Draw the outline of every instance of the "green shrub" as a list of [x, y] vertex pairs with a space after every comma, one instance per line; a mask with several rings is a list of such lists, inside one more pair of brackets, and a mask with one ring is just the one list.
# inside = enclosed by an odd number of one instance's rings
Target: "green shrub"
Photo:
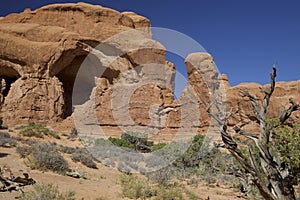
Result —
[[32, 137], [43, 138], [44, 136], [48, 136], [52, 137], [56, 139], [60, 139], [60, 136], [58, 135], [54, 132], [45, 127], [41, 126], [43, 125], [38, 125], [32, 122], [28, 124], [29, 125], [20, 131], [20, 134], [27, 137]]
[[33, 190], [27, 193], [26, 193], [19, 197], [20, 200], [73, 200], [75, 195], [75, 192], [70, 191], [65, 194], [61, 193], [58, 188], [58, 187], [51, 184], [36, 184], [33, 186]]
[[122, 138], [115, 138], [109, 137], [108, 140], [112, 143], [117, 146], [122, 147], [133, 149], [135, 149], [135, 145], [131, 143], [126, 140], [125, 140]]
[[147, 145], [147, 138], [148, 138], [147, 134], [138, 132], [127, 132], [123, 133], [121, 137], [122, 139], [127, 141], [131, 144], [142, 144]]
[[[148, 141], [147, 138], [148, 137], [147, 134], [138, 132], [126, 132], [122, 134], [121, 138], [114, 138], [110, 137], [108, 140], [115, 145], [122, 147], [123, 147], [136, 150], [136, 151], [144, 153], [149, 153], [159, 149], [165, 146], [165, 144], [163, 144], [159, 145], [159, 144], [156, 145], [155, 146], [153, 141]], [[95, 145], [97, 145], [96, 142]]]
[[197, 134], [199, 135], [194, 136], [193, 140], [191, 144], [188, 148], [187, 150], [181, 158], [179, 158], [175, 164], [176, 165], [183, 167], [191, 167], [198, 166], [201, 158], [199, 154], [200, 154], [201, 149], [205, 136], [203, 135]]
[[71, 131], [71, 132], [67, 138], [68, 139], [72, 139], [77, 138], [79, 133], [78, 132], [76, 128], [73, 128]]
[[21, 131], [20, 132], [21, 135], [23, 136], [30, 137], [43, 138], [44, 136], [45, 135], [40, 132], [38, 132], [34, 130], [31, 128], [27, 128]]
[[273, 134], [273, 140], [271, 144], [270, 144], [273, 148], [273, 153], [277, 152], [277, 156], [281, 156], [282, 160], [289, 164], [292, 168], [300, 170], [300, 146], [299, 148], [300, 140], [300, 124], [292, 124], [294, 125], [290, 126], [285, 125], [272, 130]]

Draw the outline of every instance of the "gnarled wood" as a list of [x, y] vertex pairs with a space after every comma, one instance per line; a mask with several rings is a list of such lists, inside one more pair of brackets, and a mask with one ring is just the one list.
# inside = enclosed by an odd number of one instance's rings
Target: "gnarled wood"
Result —
[[[291, 173], [288, 169], [281, 170], [281, 163], [277, 163], [274, 158], [274, 156], [270, 151], [270, 147], [269, 143], [271, 139], [271, 132], [267, 124], [267, 119], [266, 115], [270, 101], [270, 99], [275, 89], [276, 68], [274, 65], [273, 71], [270, 75], [271, 79], [270, 87], [266, 90], [261, 90], [265, 95], [260, 105], [257, 101], [254, 96], [247, 91], [240, 91], [241, 95], [247, 97], [251, 103], [253, 107], [257, 121], [260, 127], [260, 132], [257, 137], [256, 135], [245, 131], [238, 127], [234, 127], [235, 132], [254, 141], [254, 143], [259, 150], [261, 167], [260, 168], [254, 157], [252, 146], [249, 145], [250, 163], [246, 157], [241, 152], [238, 147], [238, 145], [227, 132], [227, 126], [225, 125], [227, 118], [221, 120], [217, 113], [212, 113], [210, 108], [214, 105], [208, 105], [207, 111], [218, 123], [221, 126], [220, 131], [224, 145], [223, 145], [238, 161], [244, 169], [246, 173], [251, 175], [253, 182], [259, 190], [263, 197], [268, 200], [295, 200], [295, 192], [293, 188], [293, 181], [288, 181]], [[283, 124], [291, 115], [295, 111], [300, 109], [300, 105], [295, 103], [293, 100], [289, 100], [291, 105], [288, 109], [282, 111], [279, 117], [280, 123]], [[262, 179], [263, 176], [268, 178], [268, 183], [266, 184]], [[244, 179], [243, 184], [248, 183]], [[239, 177], [247, 177], [246, 175]], [[218, 106], [216, 103], [214, 106]]]

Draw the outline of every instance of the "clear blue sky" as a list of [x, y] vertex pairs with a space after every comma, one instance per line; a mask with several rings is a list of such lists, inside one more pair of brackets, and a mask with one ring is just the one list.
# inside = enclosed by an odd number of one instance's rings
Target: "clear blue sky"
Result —
[[[119, 11], [133, 11], [150, 19], [153, 27], [160, 27], [169, 28], [183, 33], [198, 41], [207, 51], [213, 55], [216, 63], [221, 73], [226, 73], [229, 77], [231, 85], [235, 85], [241, 82], [258, 82], [264, 84], [269, 82], [269, 73], [274, 63], [276, 63], [278, 68], [278, 81], [283, 81], [296, 80], [300, 79], [300, 0], [250, 0], [186, 0], [188, 1], [177, 0], [80, 0], [83, 2], [97, 4], [115, 9]], [[47, 0], [34, 0], [30, 1], [10, 0], [1, 2], [0, 15], [4, 16], [12, 12], [20, 12], [27, 8], [35, 9], [44, 5], [52, 3], [73, 2], [77, 2], [70, 0], [55, 1]], [[179, 68], [183, 68], [184, 64], [179, 64], [180, 58], [175, 61]]]

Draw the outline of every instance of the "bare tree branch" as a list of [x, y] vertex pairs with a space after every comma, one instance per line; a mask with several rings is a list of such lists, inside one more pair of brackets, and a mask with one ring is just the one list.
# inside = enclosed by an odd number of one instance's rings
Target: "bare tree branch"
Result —
[[277, 75], [276, 71], [276, 67], [274, 64], [273, 68], [273, 72], [270, 74], [271, 80], [271, 85], [269, 91], [265, 91], [265, 96], [263, 100], [262, 106], [260, 114], [261, 116], [264, 120], [266, 119], [266, 115], [267, 109], [268, 108], [271, 96], [273, 94], [275, 87], [275, 79]]
[[294, 111], [300, 110], [300, 104], [296, 104], [293, 100], [294, 99], [289, 99], [289, 103], [292, 105], [287, 109], [282, 111], [279, 117], [277, 117], [281, 120], [280, 121], [282, 125], [291, 115]]
[[249, 144], [248, 146], [250, 157], [250, 159], [252, 166], [254, 169], [259, 179], [261, 179], [261, 174], [260, 174], [258, 165], [256, 159], [255, 159], [252, 145]]

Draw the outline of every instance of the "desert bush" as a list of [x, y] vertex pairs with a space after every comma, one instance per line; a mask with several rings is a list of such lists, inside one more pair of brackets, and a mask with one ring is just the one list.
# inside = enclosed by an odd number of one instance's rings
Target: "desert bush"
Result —
[[76, 150], [73, 154], [72, 152], [72, 160], [75, 162], [80, 162], [84, 165], [90, 168], [97, 169], [97, 165], [96, 164], [93, 160], [92, 156], [89, 154], [90, 153], [81, 149], [80, 150]]
[[10, 147], [13, 146], [15, 147], [17, 145], [17, 141], [14, 139], [10, 137], [9, 133], [4, 132], [0, 132], [0, 146], [4, 147], [8, 144]]
[[60, 155], [55, 144], [51, 143], [43, 143], [37, 142], [29, 146], [18, 146], [16, 150], [20, 155], [22, 158], [26, 158], [28, 159], [26, 164], [33, 169], [46, 170], [50, 170], [55, 172], [62, 173], [68, 170], [68, 164], [64, 157]]
[[163, 168], [147, 174], [147, 177], [152, 181], [159, 184], [159, 185], [166, 186], [171, 179], [174, 175], [174, 168], [171, 167], [173, 166], [168, 166]]
[[79, 133], [78, 132], [76, 128], [74, 128], [70, 131], [72, 132], [68, 135], [67, 139], [72, 139], [77, 138]]
[[174, 165], [182, 168], [198, 166], [201, 158], [208, 157], [208, 152], [204, 152], [207, 154], [200, 154], [201, 149], [205, 136], [203, 135], [197, 134], [199, 135], [194, 136], [193, 140], [191, 144], [183, 155], [178, 159], [176, 161], [174, 164]]
[[54, 184], [36, 184], [33, 186], [33, 190], [27, 193], [26, 193], [19, 197], [20, 200], [74, 200], [75, 192], [70, 191], [64, 194], [59, 191], [58, 187], [53, 185]]
[[17, 146], [17, 144], [16, 140], [15, 140], [11, 138], [0, 138], [0, 146], [4, 147], [5, 146], [8, 144], [11, 148], [13, 145], [13, 147]]
[[17, 146], [16, 151], [20, 156], [22, 158], [24, 158], [28, 156], [32, 153], [33, 149], [31, 146], [23, 145], [25, 146]]
[[72, 154], [76, 152], [77, 150], [77, 148], [66, 146], [60, 145], [58, 148], [59, 151], [63, 153], [70, 154]]
[[67, 161], [65, 160], [63, 156], [56, 152], [50, 152], [36, 151], [31, 154], [30, 155], [28, 159], [29, 161], [28, 165], [33, 169], [46, 170], [50, 170], [54, 172], [61, 173], [67, 172], [68, 168], [69, 170]]
[[43, 138], [44, 136], [48, 136], [52, 137], [56, 139], [60, 139], [60, 136], [58, 135], [54, 132], [45, 127], [41, 126], [43, 125], [38, 125], [34, 123], [29, 123], [29, 125], [21, 130], [20, 133], [22, 135], [28, 137], [32, 137]]

